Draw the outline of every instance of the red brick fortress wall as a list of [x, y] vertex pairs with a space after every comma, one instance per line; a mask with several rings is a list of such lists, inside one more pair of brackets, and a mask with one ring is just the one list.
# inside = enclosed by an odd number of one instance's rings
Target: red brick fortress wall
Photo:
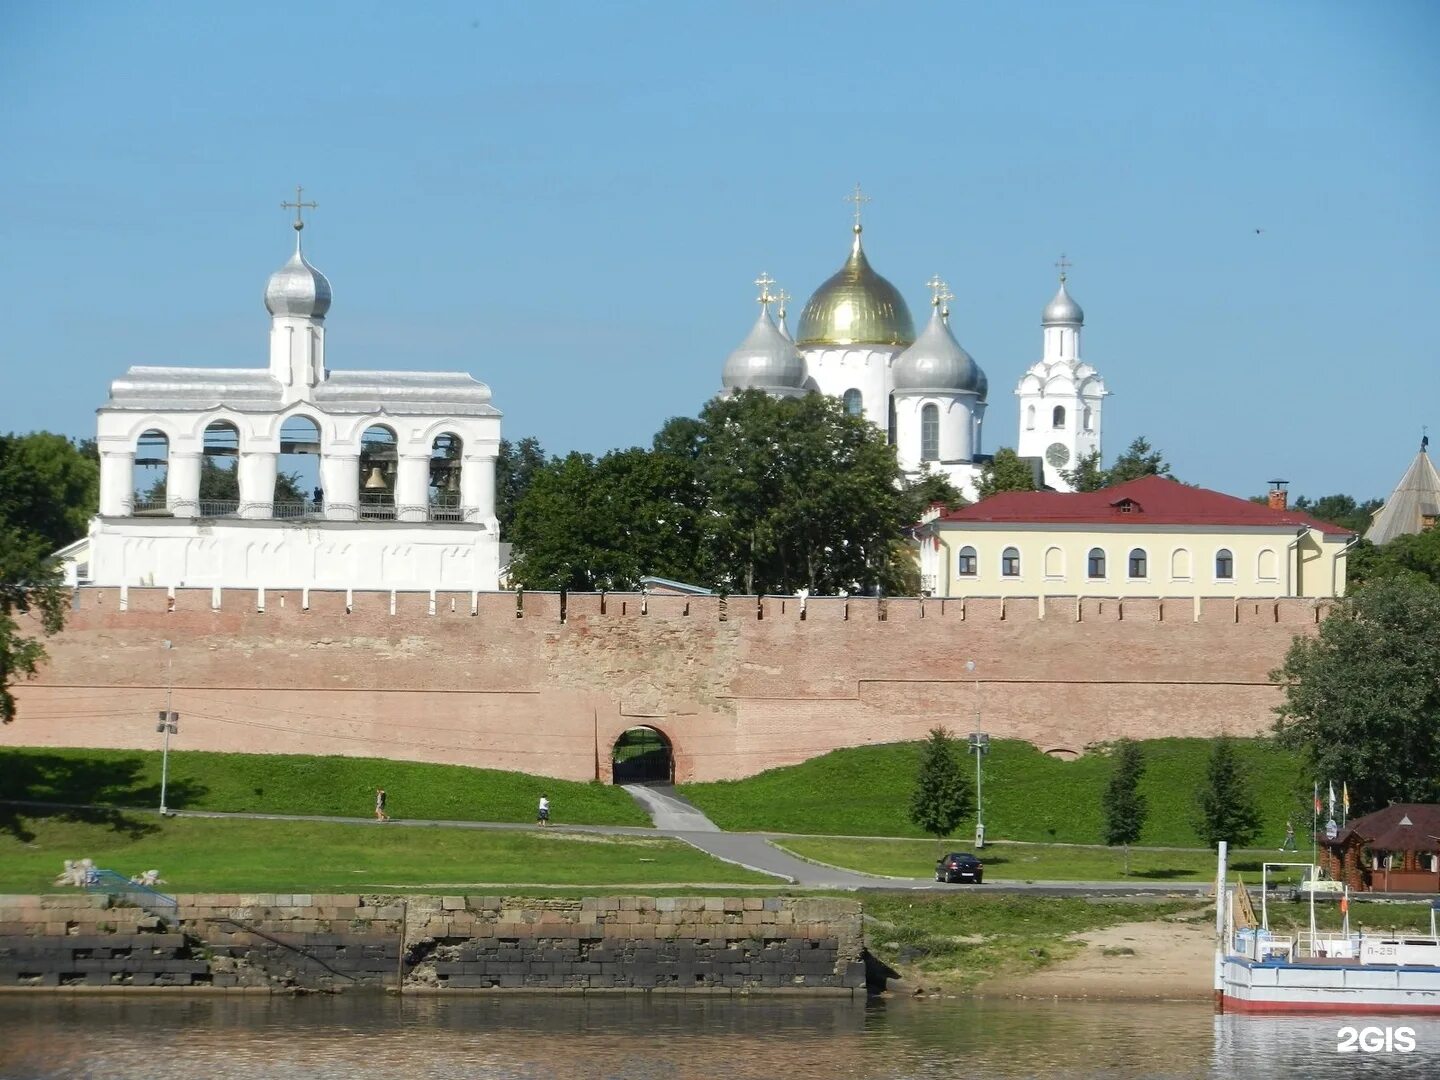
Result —
[[571, 779], [608, 778], [609, 749], [625, 728], [655, 726], [673, 742], [678, 780], [733, 779], [847, 746], [921, 738], [937, 723], [963, 733], [974, 727], [977, 696], [983, 728], [996, 737], [1023, 738], [1046, 750], [1082, 750], [1088, 743], [1128, 736], [1254, 734], [1269, 727], [1280, 692], [1267, 680], [1296, 634], [1314, 632], [1329, 601], [1047, 598], [946, 600], [644, 596], [637, 594], [438, 594], [188, 590], [80, 589], [64, 633], [47, 641], [50, 660], [38, 679], [18, 686], [19, 719], [0, 729], [0, 745], [155, 748], [155, 711], [163, 706], [168, 666], [185, 749], [388, 757], [525, 771]]

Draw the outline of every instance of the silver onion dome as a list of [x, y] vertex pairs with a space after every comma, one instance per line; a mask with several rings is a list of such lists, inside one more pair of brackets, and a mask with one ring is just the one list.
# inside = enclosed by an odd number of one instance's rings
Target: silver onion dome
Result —
[[907, 390], [973, 393], [983, 401], [988, 391], [988, 379], [977, 363], [955, 339], [937, 304], [928, 324], [911, 346], [898, 357], [893, 368], [893, 388], [897, 391]]
[[270, 277], [265, 290], [265, 305], [271, 315], [287, 315], [322, 318], [330, 307], [332, 296], [330, 284], [324, 275], [306, 260], [299, 246], [297, 237], [296, 251], [286, 263]]
[[1082, 325], [1084, 320], [1084, 314], [1081, 308], [1068, 293], [1064, 280], [1062, 278], [1058, 291], [1045, 308], [1042, 315], [1042, 325]]
[[731, 390], [754, 389], [766, 390], [797, 389], [802, 386], [805, 376], [805, 364], [794, 343], [786, 338], [772, 321], [767, 308], [762, 307], [760, 316], [747, 336], [725, 361], [722, 376], [722, 386]]

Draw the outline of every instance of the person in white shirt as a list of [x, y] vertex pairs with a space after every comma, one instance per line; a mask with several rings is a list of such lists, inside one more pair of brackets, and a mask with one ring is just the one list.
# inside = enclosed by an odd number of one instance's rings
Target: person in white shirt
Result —
[[537, 823], [541, 826], [548, 826], [550, 811], [549, 801], [546, 796], [542, 794], [539, 800], [538, 808]]

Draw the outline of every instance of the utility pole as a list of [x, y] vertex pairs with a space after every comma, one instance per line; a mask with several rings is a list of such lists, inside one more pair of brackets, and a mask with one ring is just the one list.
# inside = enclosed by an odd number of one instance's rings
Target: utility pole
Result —
[[166, 651], [166, 685], [165, 708], [159, 713], [157, 732], [163, 733], [162, 766], [162, 774], [159, 813], [165, 817], [169, 812], [166, 803], [168, 780], [168, 756], [170, 736], [178, 732], [178, 714], [171, 709], [173, 688], [173, 669], [172, 644], [170, 640], [164, 640], [161, 647]]
[[[988, 752], [990, 737], [981, 728], [980, 682], [977, 675], [975, 682], [975, 700], [974, 704], [975, 728], [969, 736], [969, 749], [976, 757], [976, 772], [977, 808], [975, 842], [976, 848], [984, 848], [985, 828], [983, 818], [983, 776], [982, 763], [984, 755]], [[973, 674], [976, 670], [975, 661], [967, 661], [965, 669]]]

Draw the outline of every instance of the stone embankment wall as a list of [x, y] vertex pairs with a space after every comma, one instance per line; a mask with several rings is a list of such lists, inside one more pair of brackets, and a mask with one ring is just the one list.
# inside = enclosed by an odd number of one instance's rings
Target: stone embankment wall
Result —
[[978, 723], [996, 737], [1027, 739], [1045, 751], [1074, 751], [1117, 737], [1248, 735], [1268, 729], [1281, 693], [1269, 680], [1296, 634], [1314, 633], [1330, 601], [1063, 597], [920, 599], [641, 596], [637, 594], [431, 594], [85, 588], [79, 590], [64, 633], [46, 642], [50, 660], [38, 679], [18, 685], [19, 719], [0, 729], [0, 745], [152, 748], [156, 745], [153, 720], [171, 680], [182, 749], [366, 756], [463, 764], [608, 783], [611, 746], [631, 726], [653, 726], [671, 741], [679, 781], [737, 778], [848, 746], [923, 738], [937, 723], [963, 733]]
[[860, 904], [850, 900], [802, 898], [625, 897], [570, 899], [434, 896], [181, 895], [177, 919], [168, 923], [134, 907], [111, 907], [108, 896], [0, 896], [0, 989], [53, 988], [198, 987], [264, 991], [307, 989], [335, 991], [401, 986], [408, 992], [471, 990], [855, 993], [866, 988]]

